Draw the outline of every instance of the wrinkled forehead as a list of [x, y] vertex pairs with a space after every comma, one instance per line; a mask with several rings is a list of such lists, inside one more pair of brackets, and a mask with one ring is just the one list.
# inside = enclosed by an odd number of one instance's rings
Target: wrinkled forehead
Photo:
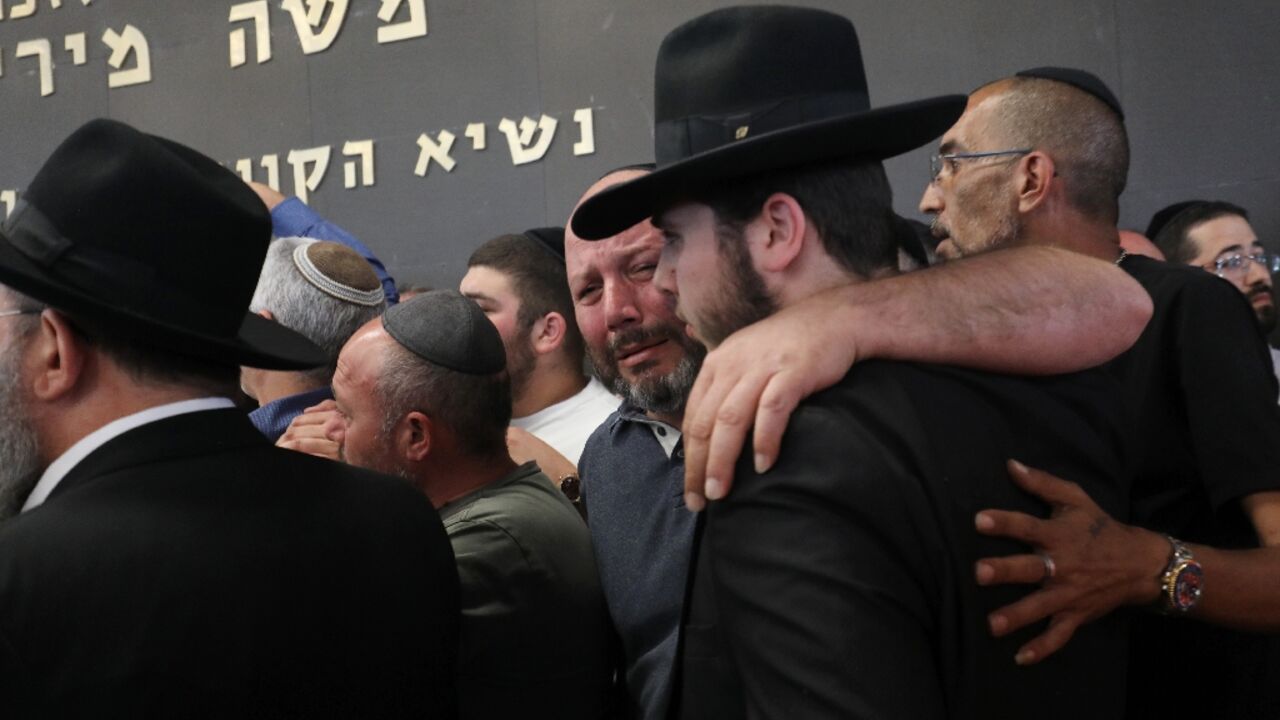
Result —
[[650, 221], [646, 220], [616, 236], [600, 241], [585, 241], [575, 238], [566, 238], [566, 268], [571, 284], [585, 276], [603, 274], [623, 268], [639, 256], [649, 253], [656, 254], [662, 251], [662, 235]]

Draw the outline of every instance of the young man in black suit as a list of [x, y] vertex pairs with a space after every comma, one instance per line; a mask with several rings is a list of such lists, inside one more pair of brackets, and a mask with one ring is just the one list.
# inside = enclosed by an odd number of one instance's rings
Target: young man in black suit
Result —
[[0, 680], [6, 708], [20, 716], [219, 717], [449, 717], [455, 712], [454, 679], [458, 616], [457, 577], [448, 540], [433, 509], [411, 487], [390, 478], [274, 448], [223, 395], [235, 389], [239, 365], [295, 370], [323, 364], [323, 354], [303, 337], [247, 311], [270, 235], [268, 210], [238, 178], [199, 152], [115, 122], [98, 119], [77, 130], [51, 155], [0, 234], [0, 274], [9, 433], [3, 485], [24, 510], [0, 527]]
[[[683, 717], [1117, 717], [1123, 708], [1125, 640], [1118, 623], [1091, 629], [1082, 645], [1050, 666], [1019, 667], [1013, 662], [1018, 640], [988, 636], [985, 616], [1012, 594], [975, 584], [972, 563], [994, 548], [972, 528], [973, 513], [989, 504], [1007, 503], [1032, 512], [1037, 505], [1003, 479], [1008, 456], [1068, 468], [1115, 512], [1123, 512], [1122, 453], [1115, 380], [1096, 371], [1040, 380], [999, 376], [945, 367], [873, 361], [855, 368], [835, 387], [804, 402], [794, 417], [772, 472], [755, 474], [749, 453], [739, 459], [735, 494], [709, 509], [686, 604], [677, 713]], [[657, 56], [655, 141], [658, 170], [594, 196], [578, 208], [572, 227], [580, 238], [606, 237], [652, 213], [666, 243], [653, 281], [671, 293], [695, 334], [713, 348], [738, 329], [827, 289], [861, 283], [896, 271], [890, 189], [880, 161], [930, 141], [960, 115], [965, 99], [953, 96], [870, 110], [856, 34], [848, 20], [829, 13], [795, 8], [753, 7], [717, 10], [670, 33]]]

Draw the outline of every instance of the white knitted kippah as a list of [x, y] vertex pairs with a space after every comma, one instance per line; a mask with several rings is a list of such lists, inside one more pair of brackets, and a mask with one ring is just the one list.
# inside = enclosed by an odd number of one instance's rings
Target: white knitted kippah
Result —
[[[307, 282], [321, 291], [340, 300], [354, 304], [370, 307], [377, 306], [385, 300], [385, 294], [372, 269], [362, 257], [345, 246], [324, 242], [302, 244], [295, 249], [292, 256], [294, 264]], [[375, 287], [368, 289], [357, 288], [337, 280], [317, 266], [311, 255], [311, 250], [334, 245], [348, 252], [364, 264], [373, 278]]]

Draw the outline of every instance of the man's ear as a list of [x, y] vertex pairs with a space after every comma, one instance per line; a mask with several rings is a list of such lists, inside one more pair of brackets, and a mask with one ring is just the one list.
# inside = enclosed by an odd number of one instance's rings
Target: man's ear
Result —
[[257, 312], [258, 315], [270, 321], [274, 321], [274, 316], [271, 310], [263, 309]]
[[749, 232], [747, 239], [755, 263], [762, 271], [779, 272], [784, 271], [794, 263], [803, 250], [809, 226], [803, 210], [794, 197], [784, 193], [774, 193], [764, 201], [761, 214], [756, 222], [761, 223], [765, 234], [753, 242]]
[[88, 342], [67, 320], [62, 314], [55, 310], [45, 308], [40, 317], [40, 327], [31, 334], [29, 356], [33, 365], [33, 393], [38, 400], [49, 402], [60, 400], [73, 395], [82, 383], [90, 351]]
[[554, 352], [563, 345], [567, 330], [566, 320], [562, 314], [553, 311], [544, 315], [535, 322], [530, 332], [530, 341], [536, 354], [542, 355]]
[[416, 411], [412, 411], [401, 420], [400, 427], [396, 430], [403, 457], [412, 462], [421, 462], [430, 454], [433, 438], [433, 424], [431, 419], [423, 413]]
[[1041, 151], [1033, 151], [1022, 158], [1019, 162], [1016, 175], [1017, 179], [1018, 205], [1019, 212], [1026, 213], [1043, 204], [1058, 182], [1056, 165], [1051, 157]]

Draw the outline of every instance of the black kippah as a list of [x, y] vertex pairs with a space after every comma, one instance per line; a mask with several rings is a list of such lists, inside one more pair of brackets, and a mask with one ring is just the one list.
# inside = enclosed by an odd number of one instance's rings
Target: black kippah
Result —
[[565, 242], [565, 229], [562, 227], [533, 228], [524, 232], [524, 236], [537, 242], [539, 246], [548, 251], [561, 261], [565, 260], [564, 246]]
[[1015, 74], [1019, 77], [1026, 77], [1046, 79], [1066, 83], [1095, 97], [1101, 101], [1117, 114], [1123, 122], [1124, 113], [1118, 100], [1106, 84], [1094, 74], [1078, 69], [1046, 66], [1021, 71]]
[[1146, 237], [1154, 242], [1158, 234], [1172, 221], [1184, 211], [1194, 206], [1205, 204], [1205, 200], [1190, 200], [1172, 204], [1156, 212], [1153, 216], [1146, 230]]
[[418, 295], [387, 310], [382, 317], [383, 327], [399, 344], [428, 362], [462, 373], [476, 375], [490, 375], [502, 371], [506, 364], [505, 350], [497, 329], [474, 301], [453, 290], [435, 290]]

